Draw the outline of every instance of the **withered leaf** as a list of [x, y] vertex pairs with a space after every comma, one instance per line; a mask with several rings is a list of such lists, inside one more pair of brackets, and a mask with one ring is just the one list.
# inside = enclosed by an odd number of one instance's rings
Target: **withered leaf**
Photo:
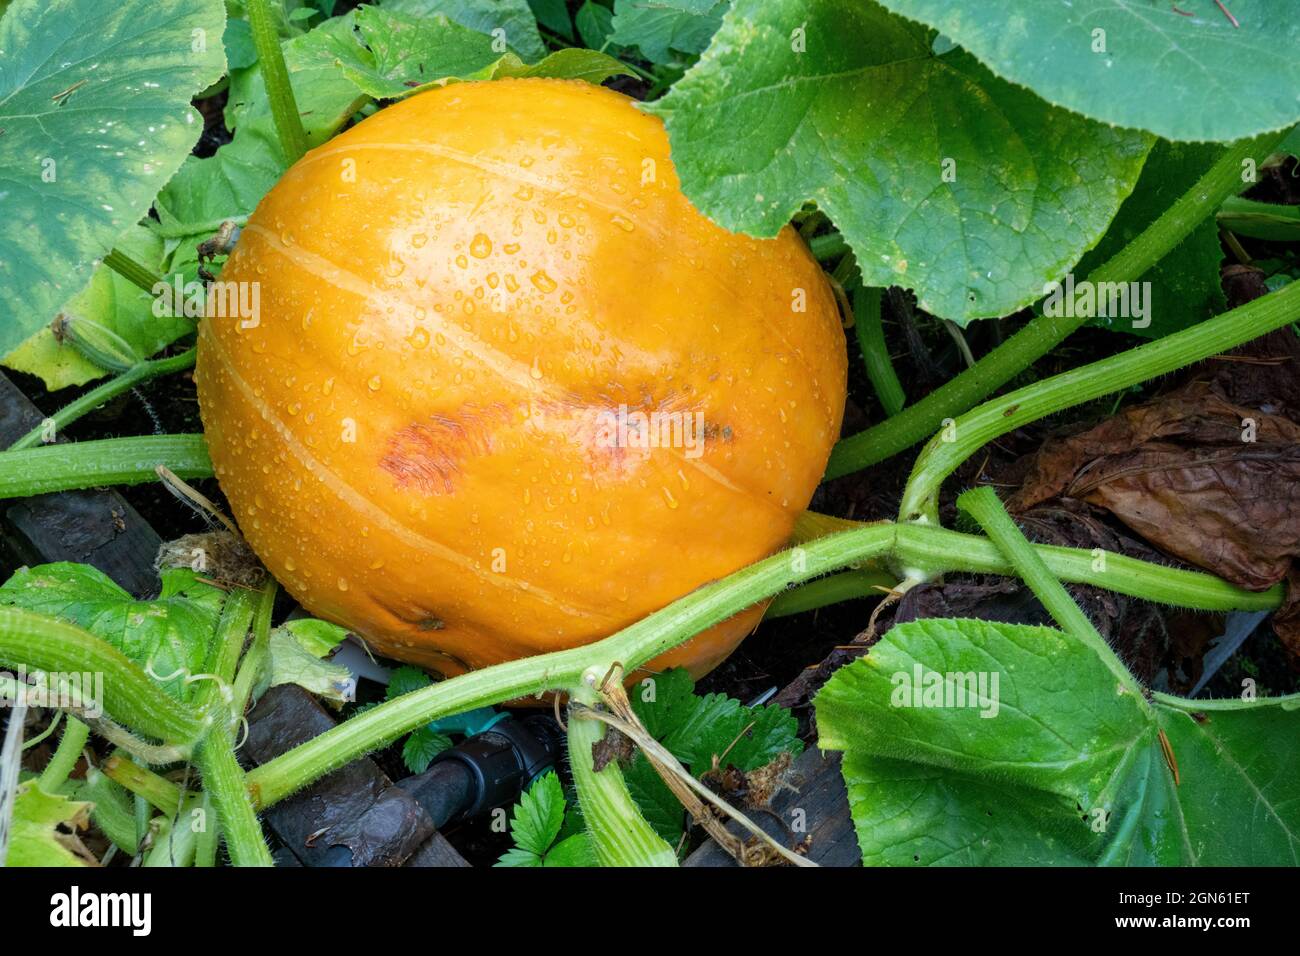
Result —
[[[1049, 500], [1082, 501], [1106, 510], [1157, 548], [1250, 590], [1262, 590], [1286, 578], [1300, 550], [1300, 422], [1295, 398], [1300, 346], [1291, 330], [1283, 330], [1194, 369], [1189, 382], [1164, 396], [1125, 410], [1086, 431], [1046, 444], [1033, 458], [1022, 486], [1007, 504], [1018, 513]], [[1275, 617], [1275, 628], [1294, 653], [1300, 654], [1300, 591], [1292, 586], [1286, 608]]]

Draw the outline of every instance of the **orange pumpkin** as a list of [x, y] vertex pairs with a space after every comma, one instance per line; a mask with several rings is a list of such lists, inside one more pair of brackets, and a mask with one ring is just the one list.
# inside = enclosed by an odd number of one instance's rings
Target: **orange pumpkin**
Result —
[[[580, 82], [528, 79], [451, 85], [390, 106], [303, 157], [263, 199], [222, 271], [222, 282], [258, 283], [260, 311], [255, 320], [210, 315], [201, 322], [197, 375], [205, 431], [219, 481], [250, 544], [288, 591], [313, 613], [356, 630], [381, 652], [449, 674], [599, 640], [683, 595], [781, 548], [818, 483], [840, 428], [847, 361], [836, 303], [821, 271], [792, 229], [769, 241], [731, 234], [701, 216], [681, 193], [662, 124], [620, 94]], [[757, 623], [760, 606], [712, 629], [653, 665], [687, 665], [697, 676], [720, 662]]]

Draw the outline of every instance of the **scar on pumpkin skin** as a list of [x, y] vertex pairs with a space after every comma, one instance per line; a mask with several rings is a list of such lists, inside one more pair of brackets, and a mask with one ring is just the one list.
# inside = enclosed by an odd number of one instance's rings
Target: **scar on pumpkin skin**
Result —
[[459, 417], [432, 414], [427, 420], [406, 425], [392, 436], [379, 463], [380, 467], [394, 476], [399, 488], [413, 488], [423, 493], [432, 495], [453, 494], [455, 490], [454, 480], [461, 472], [464, 460], [490, 453], [492, 433], [506, 415], [504, 407], [494, 406], [485, 410], [467, 408]]
[[[497, 429], [511, 422], [509, 407], [499, 403], [486, 408], [466, 407], [459, 416], [435, 414], [399, 429], [389, 440], [378, 465], [394, 477], [398, 487], [436, 496], [455, 494], [455, 482], [468, 460], [492, 453], [492, 437]], [[634, 459], [642, 458], [653, 449], [599, 442], [600, 422], [616, 418], [621, 410], [649, 415], [660, 413], [691, 415], [695, 413], [675, 397], [656, 399], [643, 393], [629, 402], [626, 396], [601, 392], [593, 402], [574, 395], [566, 402], [544, 401], [535, 404], [540, 420], [557, 426], [575, 446], [586, 449], [593, 464], [605, 470], [621, 471]], [[732, 427], [707, 420], [696, 440], [704, 443], [733, 441]]]

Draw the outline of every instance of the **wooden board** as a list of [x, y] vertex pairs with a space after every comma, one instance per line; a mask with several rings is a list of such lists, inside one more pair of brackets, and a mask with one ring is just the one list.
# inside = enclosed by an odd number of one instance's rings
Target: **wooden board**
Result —
[[[142, 516], [116, 492], [110, 489], [56, 493], [13, 501], [0, 501], [0, 519], [3, 523], [3, 540], [9, 561], [15, 566], [59, 561], [82, 562], [98, 568], [137, 598], [156, 593], [158, 586], [154, 563], [162, 540]], [[42, 423], [44, 416], [7, 377], [0, 375], [0, 447], [6, 447]]]
[[[341, 847], [353, 866], [468, 866], [435, 828], [427, 814], [406, 791], [394, 784], [371, 759], [363, 758], [352, 762], [318, 780], [309, 787], [269, 808], [263, 818], [305, 866], [325, 866], [333, 848]], [[261, 764], [335, 727], [335, 719], [307, 692], [291, 684], [270, 688], [249, 713], [249, 735], [240, 754]]]
[[[747, 811], [747, 815], [775, 839], [788, 846], [799, 840], [809, 839], [807, 858], [822, 866], [845, 867], [861, 865], [861, 855], [849, 813], [846, 790], [840, 771], [840, 754], [812, 749], [805, 751], [792, 765], [790, 783], [793, 789], [783, 790], [772, 799], [769, 812]], [[737, 865], [732, 857], [715, 842], [710, 839], [687, 858], [683, 865], [691, 867], [725, 867]], [[742, 827], [733, 823], [727, 828], [737, 835], [743, 835]]]

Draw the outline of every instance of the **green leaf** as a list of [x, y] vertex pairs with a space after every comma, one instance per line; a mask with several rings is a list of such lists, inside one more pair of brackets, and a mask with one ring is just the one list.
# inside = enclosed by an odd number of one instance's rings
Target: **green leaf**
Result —
[[425, 771], [436, 756], [452, 746], [451, 740], [446, 736], [431, 730], [426, 726], [417, 729], [409, 735], [403, 747], [403, 760], [412, 774], [419, 774]]
[[[687, 671], [678, 667], [643, 680], [628, 690], [634, 711], [652, 737], [660, 742], [697, 777], [712, 769], [714, 756], [721, 758], [721, 766], [733, 766], [745, 772], [761, 768], [782, 752], [801, 753], [802, 743], [797, 736], [797, 722], [786, 709], [773, 705], [751, 708], [721, 694], [694, 695], [694, 684]], [[685, 809], [639, 750], [623, 772], [630, 794], [653, 829], [669, 844], [675, 845], [681, 837]]]
[[289, 633], [307, 651], [317, 658], [322, 658], [335, 649], [350, 633], [347, 629], [328, 622], [313, 618], [300, 618], [285, 623], [280, 629]]
[[9, 867], [74, 867], [90, 865], [91, 858], [76, 836], [62, 833], [57, 829], [60, 825], [73, 830], [87, 825], [91, 804], [45, 793], [33, 780], [18, 786], [13, 809], [8, 850], [5, 865]]
[[227, 20], [223, 39], [229, 71], [241, 70], [256, 64], [257, 58], [251, 27], [247, 20], [233, 17]]
[[463, 26], [442, 15], [423, 18], [410, 17], [371, 7], [360, 7], [353, 15], [357, 35], [338, 34], [327, 50], [345, 76], [363, 92], [376, 99], [398, 99], [452, 80], [489, 79], [505, 51], [494, 50], [492, 37]]
[[1282, 154], [1296, 156], [1300, 157], [1300, 125], [1297, 125], [1279, 146], [1277, 151]]
[[[894, 627], [864, 658], [838, 671], [815, 700], [821, 748], [845, 751], [843, 769], [865, 864], [1065, 865], [1095, 863], [1182, 865], [1296, 865], [1300, 852], [1300, 698], [1266, 699], [1239, 709], [1207, 702], [1195, 717], [1174, 703], [1151, 703], [1123, 692], [1103, 661], [1083, 642], [1055, 629], [968, 620], [927, 619]], [[1158, 740], [1163, 728], [1179, 765], [1181, 784], [1176, 785]], [[979, 690], [962, 704], [955, 691], [960, 686]], [[1249, 826], [1225, 826], [1224, 820], [1249, 821]]]
[[498, 867], [541, 867], [543, 863], [541, 857], [530, 851], [515, 847], [506, 851], [494, 865]]
[[521, 77], [536, 76], [583, 79], [595, 83], [627, 70], [614, 59], [590, 50], [567, 50], [552, 54], [537, 64], [526, 65], [515, 55], [500, 49], [496, 39], [463, 26], [444, 16], [413, 18], [363, 6], [355, 12], [356, 35], [336, 35], [327, 50], [344, 75], [363, 92], [376, 99], [399, 99], [454, 81], [486, 80], [496, 77]]
[[615, 0], [613, 20], [613, 41], [620, 46], [636, 46], [650, 62], [663, 64], [679, 59], [675, 54], [695, 55], [703, 52], [720, 25], [730, 0]]
[[629, 792], [643, 816], [655, 832], [671, 846], [677, 846], [681, 838], [685, 822], [685, 810], [682, 804], [667, 786], [642, 752], [638, 750], [622, 773]]
[[292, 683], [327, 699], [339, 702], [348, 702], [355, 699], [356, 679], [348, 668], [321, 660], [312, 646], [305, 645], [294, 630], [284, 626], [273, 629], [270, 634], [269, 653], [270, 670], [268, 687]]
[[580, 38], [586, 47], [601, 51], [610, 40], [613, 29], [613, 14], [611, 10], [591, 0], [586, 0], [573, 19]]
[[727, 229], [773, 237], [805, 202], [813, 199], [835, 222], [854, 251], [866, 284], [914, 288], [923, 309], [958, 322], [1009, 314], [1041, 297], [1045, 283], [1062, 275], [1099, 238], [1136, 181], [1151, 141], [1145, 134], [1111, 128], [1056, 108], [994, 76], [961, 50], [934, 56], [931, 32], [857, 0], [737, 0], [702, 58], [664, 99], [646, 108], [665, 119], [683, 189], [697, 207]]
[[585, 49], [571, 48], [554, 52], [537, 64], [527, 65], [508, 55], [498, 65], [493, 75], [493, 79], [534, 77], [577, 80], [598, 84], [616, 75], [631, 75], [631, 71], [617, 59], [601, 52]]
[[599, 865], [589, 835], [585, 833], [580, 833], [559, 842], [545, 855], [541, 865], [548, 867], [577, 868], [582, 867], [594, 867]]
[[225, 19], [221, 0], [122, 0], [107, 4], [92, 0], [16, 0], [0, 21], [0, 129], [0, 210], [5, 222], [0, 247], [0, 354], [6, 354], [51, 320], [58, 308], [89, 282], [93, 266], [147, 210], [155, 194], [176, 171], [202, 132], [201, 116], [188, 104], [192, 96], [218, 80], [226, 68], [221, 40]]
[[10, 605], [71, 622], [102, 638], [159, 678], [160, 685], [171, 695], [183, 699], [187, 696], [185, 678], [203, 671], [224, 600], [223, 591], [199, 580], [194, 571], [172, 568], [161, 573], [162, 593], [156, 600], [138, 601], [100, 571], [87, 565], [61, 562], [20, 569], [0, 587], [0, 605]]
[[652, 737], [661, 741], [674, 729], [690, 719], [697, 706], [697, 700], [693, 694], [694, 682], [684, 668], [674, 668], [641, 680], [629, 690], [629, 697], [634, 711]]
[[1180, 5], [1193, 16], [1180, 15], [1175, 4], [1136, 0], [986, 0], [978, 4], [957, 4], [947, 0], [880, 0], [889, 9], [935, 28], [974, 54], [1005, 80], [1029, 87], [1046, 100], [1102, 122], [1150, 131], [1172, 140], [1234, 140], [1285, 127], [1300, 121], [1300, 19], [1291, 0], [1229, 0], [1223, 5], [1235, 15], [1237, 25], [1210, 0]]
[[490, 35], [496, 30], [502, 30], [507, 46], [525, 60], [540, 60], [546, 56], [547, 50], [538, 31], [536, 20], [526, 0], [383, 0], [382, 9], [414, 17], [424, 17], [441, 14], [454, 22], [477, 32]]
[[[1197, 224], [1178, 246], [1173, 249], [1139, 280], [1151, 283], [1147, 302], [1150, 325], [1144, 328], [1133, 327], [1133, 318], [1097, 318], [1094, 324], [1149, 339], [1159, 338], [1209, 318], [1227, 309], [1219, 278], [1222, 250], [1215, 221], [1207, 219]], [[1102, 241], [1072, 271], [1079, 280], [1118, 252], [1160, 216], [1204, 174], [1224, 151], [1216, 144], [1171, 143], [1160, 139], [1151, 150], [1134, 191], [1124, 202]]]
[[762, 767], [783, 752], [798, 754], [803, 748], [797, 736], [797, 721], [783, 708], [773, 705], [751, 708], [722, 694], [693, 695], [693, 682], [683, 669], [673, 669], [642, 682], [631, 693], [633, 708], [649, 732], [697, 776], [711, 769], [714, 757], [726, 756], [720, 763], [747, 772]]
[[537, 779], [523, 795], [515, 807], [511, 823], [511, 833], [516, 845], [501, 856], [495, 866], [508, 867], [585, 867], [597, 865], [589, 836], [582, 828], [561, 839], [560, 835], [573, 829], [576, 814], [566, 812], [567, 798], [556, 774], [552, 771]]
[[[194, 330], [194, 323], [183, 317], [155, 316], [153, 309], [154, 300], [151, 295], [101, 264], [95, 268], [89, 285], [65, 304], [60, 312], [92, 321], [121, 337], [137, 355], [146, 358]], [[72, 346], [57, 339], [47, 326], [40, 330], [2, 360], [7, 368], [39, 376], [49, 390], [84, 384], [107, 375], [107, 371], [85, 358]], [[115, 245], [137, 261], [159, 270], [163, 255], [163, 241], [144, 226], [133, 226]]]
[[430, 685], [433, 681], [427, 673], [411, 665], [402, 665], [391, 672], [386, 692], [386, 699], [391, 700], [403, 695]]
[[565, 0], [528, 0], [529, 6], [538, 22], [549, 30], [570, 41], [574, 39], [572, 25]]
[[515, 807], [510, 826], [512, 838], [517, 846], [542, 858], [554, 842], [564, 822], [566, 800], [558, 777], [553, 771], [545, 774], [532, 783]]

